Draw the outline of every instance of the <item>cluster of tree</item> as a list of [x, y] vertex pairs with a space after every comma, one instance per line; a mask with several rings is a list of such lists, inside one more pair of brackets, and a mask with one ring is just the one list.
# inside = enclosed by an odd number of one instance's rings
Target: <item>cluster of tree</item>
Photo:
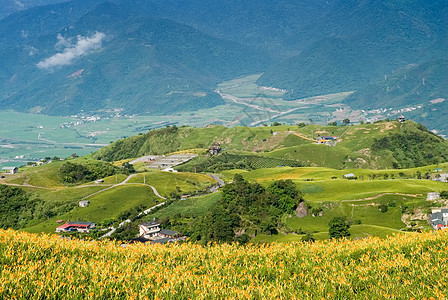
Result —
[[448, 142], [442, 138], [435, 135], [429, 131], [422, 125], [414, 123], [416, 128], [403, 130], [403, 132], [391, 134], [375, 140], [371, 147], [372, 151], [378, 152], [384, 150], [390, 150], [396, 162], [392, 163], [394, 168], [409, 168], [444, 162], [448, 160], [448, 156], [446, 149], [448, 146]]
[[[91, 181], [113, 175], [120, 171], [118, 168], [108, 163], [97, 161], [85, 165], [83, 164], [68, 162], [64, 163], [60, 168], [59, 171], [62, 182], [71, 184]], [[123, 171], [128, 172], [129, 168]]]
[[159, 155], [177, 151], [180, 147], [179, 132], [178, 133], [179, 128], [174, 125], [172, 126], [168, 126], [162, 129], [152, 130], [145, 134], [142, 134], [127, 138], [118, 140], [114, 142], [110, 145], [101, 149], [92, 156], [100, 160], [110, 161], [114, 161], [151, 154], [154, 155]]
[[18, 229], [26, 227], [29, 222], [37, 219], [41, 220], [44, 219], [48, 219], [58, 214], [62, 214], [72, 209], [76, 206], [76, 202], [46, 202], [41, 200], [34, 195], [26, 192], [22, 188], [12, 186], [0, 185], [0, 201], [2, 205], [0, 207], [0, 228], [5, 229], [9, 228]]
[[351, 235], [349, 231], [350, 225], [346, 217], [334, 217], [329, 223], [329, 232], [330, 238], [335, 239], [346, 237], [348, 237]]
[[300, 192], [291, 180], [282, 180], [272, 183], [269, 187], [265, 188], [257, 183], [250, 183], [244, 180], [242, 176], [238, 174], [234, 178], [233, 182], [223, 187], [221, 200], [204, 216], [191, 224], [189, 228], [180, 228], [178, 229], [188, 234], [192, 240], [207, 243], [212, 241], [225, 242], [238, 241], [242, 243], [249, 241], [250, 236], [246, 233], [248, 229], [254, 233], [277, 234], [279, 226], [281, 228], [281, 215], [285, 213], [292, 213], [298, 204], [303, 200]]

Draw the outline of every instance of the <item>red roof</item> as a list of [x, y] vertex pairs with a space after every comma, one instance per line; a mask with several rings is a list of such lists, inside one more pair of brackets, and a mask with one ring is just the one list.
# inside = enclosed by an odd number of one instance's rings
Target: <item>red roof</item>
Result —
[[62, 229], [71, 228], [69, 227], [80, 228], [85, 228], [89, 227], [89, 224], [75, 224], [71, 223], [73, 224], [65, 223], [67, 224], [64, 224], [56, 228]]
[[56, 228], [60, 229], [65, 229], [71, 226], [71, 225], [67, 223], [62, 225]]

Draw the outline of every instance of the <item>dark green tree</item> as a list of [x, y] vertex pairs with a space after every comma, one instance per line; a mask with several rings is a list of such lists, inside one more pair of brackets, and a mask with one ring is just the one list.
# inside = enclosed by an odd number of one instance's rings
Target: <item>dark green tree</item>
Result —
[[133, 165], [128, 162], [124, 162], [122, 165], [122, 169], [125, 174], [130, 174], [135, 173], [135, 170]]
[[350, 226], [347, 221], [346, 217], [334, 217], [329, 223], [329, 230], [330, 238], [336, 239], [350, 236], [350, 234], [349, 230]]
[[308, 232], [301, 238], [301, 241], [306, 242], [315, 242], [315, 239], [312, 233]]

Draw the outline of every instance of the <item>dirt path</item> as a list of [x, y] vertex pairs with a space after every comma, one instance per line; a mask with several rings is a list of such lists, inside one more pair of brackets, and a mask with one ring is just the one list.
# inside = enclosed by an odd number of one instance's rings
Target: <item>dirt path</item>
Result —
[[24, 183], [25, 184], [19, 184], [9, 183], [3, 180], [0, 180], [0, 184], [4, 185], [20, 187], [34, 188], [38, 189], [53, 190], [58, 190], [62, 188], [56, 188], [44, 187], [36, 186]]
[[364, 201], [373, 200], [381, 197], [387, 195], [398, 195], [403, 196], [414, 197], [422, 196], [422, 194], [412, 194], [394, 193], [382, 193], [375, 196], [365, 198], [361, 199], [346, 200], [342, 200], [339, 202], [347, 202]]

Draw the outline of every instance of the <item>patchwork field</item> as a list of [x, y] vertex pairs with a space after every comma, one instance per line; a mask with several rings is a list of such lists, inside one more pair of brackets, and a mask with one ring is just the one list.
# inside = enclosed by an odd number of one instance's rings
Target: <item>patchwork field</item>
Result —
[[[262, 123], [276, 121], [292, 123], [309, 121], [309, 117], [313, 115], [316, 123], [325, 124], [325, 116], [336, 109], [325, 105], [339, 103], [348, 95], [344, 93], [311, 98], [300, 101], [281, 101], [282, 92], [272, 91], [258, 87], [254, 82], [259, 78], [259, 74], [224, 82], [217, 87], [220, 92], [232, 97], [224, 97], [226, 104], [221, 106], [191, 112], [179, 113], [171, 115], [155, 116], [126, 115], [119, 111], [100, 112], [63, 117], [56, 117], [37, 114], [19, 113], [12, 111], [0, 111], [0, 167], [7, 166], [20, 166], [29, 161], [35, 161], [42, 158], [56, 156], [64, 158], [74, 153], [81, 155], [86, 155], [111, 142], [123, 137], [130, 136], [153, 129], [175, 124], [179, 126], [186, 125], [201, 127], [211, 124], [218, 124], [228, 126], [248, 125], [254, 122]], [[270, 110], [277, 111], [273, 114]], [[195, 148], [196, 144], [190, 147]]]

